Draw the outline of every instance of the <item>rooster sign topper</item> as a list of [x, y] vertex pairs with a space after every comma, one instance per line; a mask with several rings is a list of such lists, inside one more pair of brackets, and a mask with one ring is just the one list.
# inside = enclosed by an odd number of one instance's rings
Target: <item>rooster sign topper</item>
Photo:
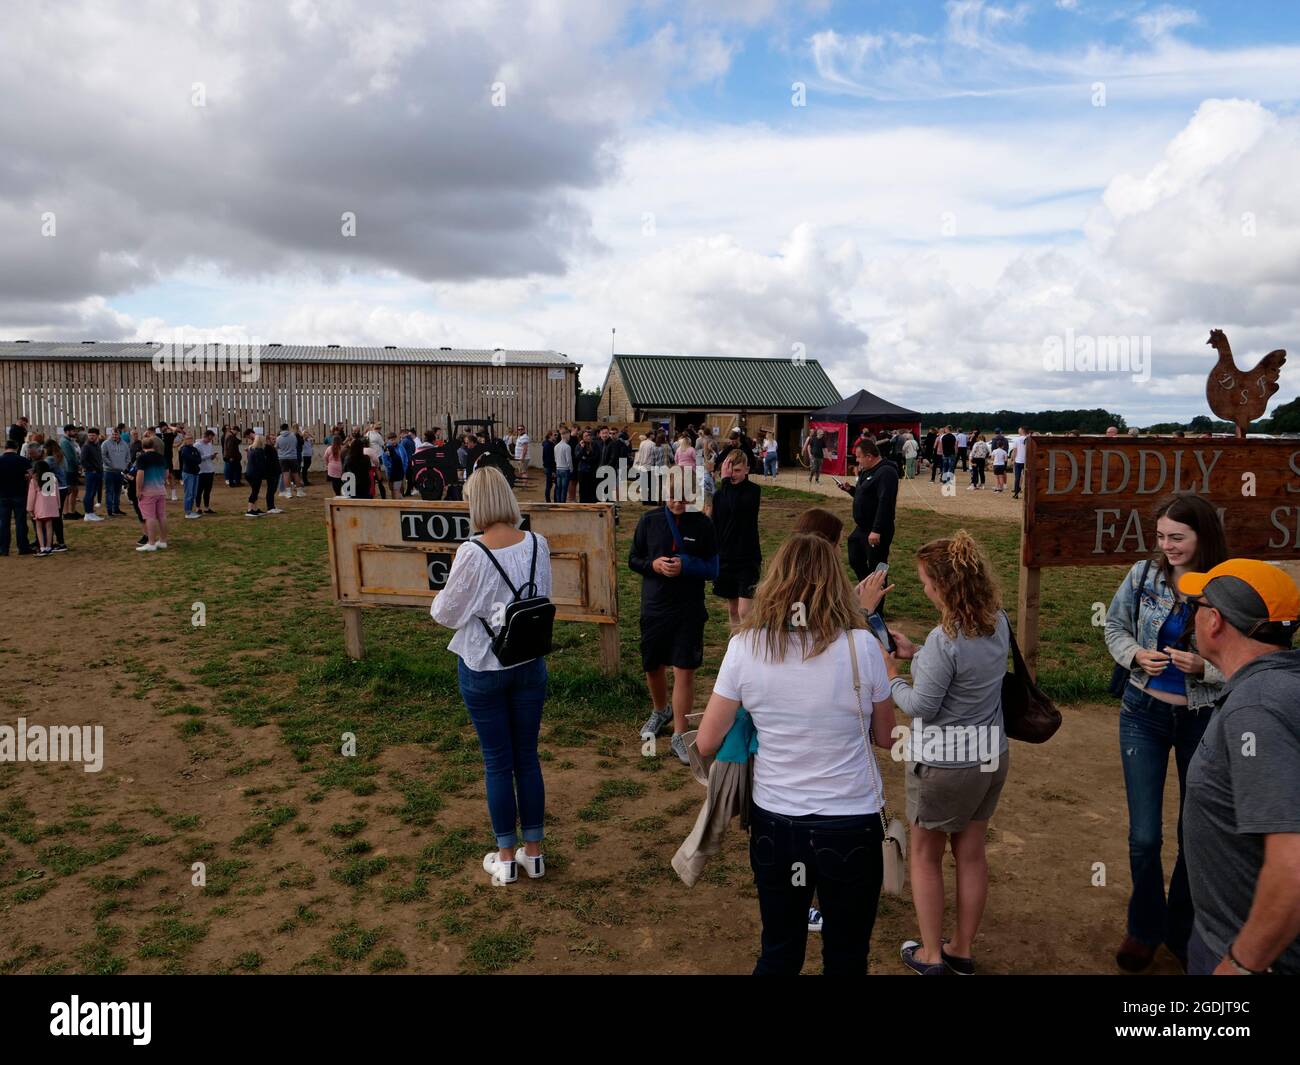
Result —
[[1278, 378], [1286, 357], [1285, 349], [1275, 350], [1266, 355], [1252, 370], [1244, 371], [1236, 365], [1227, 337], [1221, 329], [1211, 329], [1207, 343], [1218, 352], [1218, 362], [1209, 375], [1206, 392], [1211, 411], [1221, 419], [1235, 423], [1237, 438], [1245, 438], [1248, 424], [1264, 415], [1269, 398], [1279, 390]]

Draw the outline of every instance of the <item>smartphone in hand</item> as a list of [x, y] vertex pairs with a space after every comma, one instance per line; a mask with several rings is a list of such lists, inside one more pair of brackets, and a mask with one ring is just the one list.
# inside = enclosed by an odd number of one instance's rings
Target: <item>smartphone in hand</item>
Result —
[[897, 644], [880, 615], [874, 612], [867, 617], [868, 624], [873, 634], [883, 646], [887, 648], [891, 654], [897, 654]]

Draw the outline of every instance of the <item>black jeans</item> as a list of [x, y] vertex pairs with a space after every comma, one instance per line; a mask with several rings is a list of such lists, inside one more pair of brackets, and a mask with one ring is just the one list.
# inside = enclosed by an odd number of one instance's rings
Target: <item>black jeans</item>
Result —
[[[888, 562], [892, 540], [892, 531], [888, 538], [882, 538], [879, 544], [873, 547], [869, 544], [868, 538], [869, 532], [856, 527], [847, 539], [847, 559], [858, 580], [865, 579], [879, 564]], [[885, 618], [884, 609], [884, 598], [877, 609], [881, 616]]]
[[199, 473], [199, 478], [198, 497], [197, 502], [201, 503], [204, 508], [210, 508], [211, 497], [215, 474], [214, 472]]
[[799, 975], [806, 954], [808, 912], [815, 891], [823, 917], [823, 974], [865, 976], [870, 943], [883, 877], [882, 828], [878, 814], [841, 817], [806, 816], [789, 818], [753, 805], [750, 832], [750, 858], [758, 893], [762, 925], [761, 952], [753, 975]]
[[35, 549], [29, 540], [27, 523], [26, 500], [25, 496], [0, 497], [0, 536], [0, 554], [9, 554], [11, 539], [9, 525], [12, 517], [16, 530], [17, 548], [20, 553], [29, 553]]
[[987, 459], [975, 458], [970, 460], [971, 466], [971, 484], [977, 486], [983, 486], [986, 482], [986, 469]]

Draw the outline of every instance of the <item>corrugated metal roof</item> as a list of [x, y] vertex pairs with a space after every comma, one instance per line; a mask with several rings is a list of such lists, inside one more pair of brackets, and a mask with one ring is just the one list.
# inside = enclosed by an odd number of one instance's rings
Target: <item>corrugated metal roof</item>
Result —
[[[500, 366], [578, 367], [559, 351], [539, 350], [331, 346], [323, 345], [276, 345], [263, 344], [256, 349], [260, 362], [271, 363], [491, 364], [495, 355]], [[0, 342], [0, 359], [119, 361], [152, 361], [155, 353], [166, 345], [142, 343], [109, 343], [21, 342]], [[235, 353], [242, 351], [239, 346], [214, 344], [205, 347]]]
[[815, 410], [840, 401], [840, 395], [817, 360], [797, 362], [792, 359], [712, 356], [615, 354], [613, 360], [619, 370], [633, 407], [645, 410], [674, 409], [708, 411], [751, 410]]

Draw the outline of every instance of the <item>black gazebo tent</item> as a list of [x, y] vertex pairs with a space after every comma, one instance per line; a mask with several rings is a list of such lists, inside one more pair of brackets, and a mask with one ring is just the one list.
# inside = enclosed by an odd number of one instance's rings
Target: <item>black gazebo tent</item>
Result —
[[902, 407], [881, 398], [864, 389], [860, 389], [857, 393], [811, 414], [813, 420], [831, 422], [845, 422], [851, 425], [866, 424], [881, 428], [910, 428], [919, 433], [921, 414]]
[[897, 428], [910, 430], [920, 442], [921, 417], [919, 413], [887, 401], [862, 388], [861, 390], [836, 403], [810, 414], [809, 430], [824, 429], [833, 442], [834, 459], [828, 459], [823, 466], [823, 471], [831, 474], [847, 472], [848, 446], [865, 429], [874, 436], [882, 431]]

